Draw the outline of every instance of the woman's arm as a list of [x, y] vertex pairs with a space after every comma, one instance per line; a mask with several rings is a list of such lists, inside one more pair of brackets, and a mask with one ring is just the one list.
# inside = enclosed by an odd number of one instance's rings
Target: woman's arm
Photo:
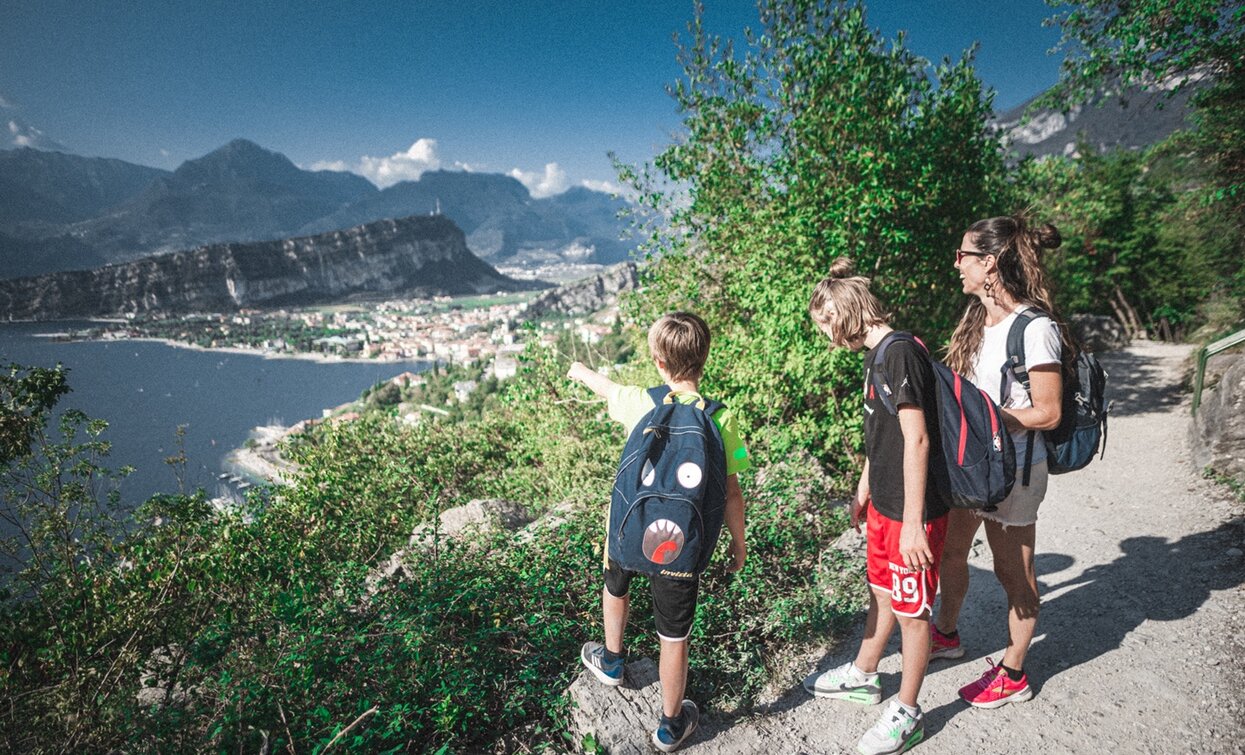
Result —
[[1049, 430], [1058, 427], [1061, 420], [1062, 400], [1062, 382], [1061, 367], [1058, 363], [1038, 366], [1029, 371], [1030, 391], [1033, 407], [1021, 409], [1006, 409], [1002, 412], [1005, 424], [1010, 431], [1033, 430]]

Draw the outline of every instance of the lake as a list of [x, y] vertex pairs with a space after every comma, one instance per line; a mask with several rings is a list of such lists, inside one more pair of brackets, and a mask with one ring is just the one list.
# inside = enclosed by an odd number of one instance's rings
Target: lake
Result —
[[11, 364], [52, 367], [59, 361], [68, 369], [72, 392], [63, 398], [58, 408], [73, 408], [110, 423], [105, 438], [112, 442], [112, 453], [105, 465], [115, 468], [130, 464], [137, 470], [121, 484], [122, 500], [135, 505], [157, 492], [176, 492], [177, 480], [163, 459], [176, 453], [176, 427], [186, 425], [187, 487], [203, 487], [212, 496], [226, 492], [218, 480], [225, 454], [246, 442], [250, 430], [257, 425], [277, 423], [290, 424], [309, 417], [321, 417], [322, 410], [357, 398], [369, 386], [407, 371], [419, 371], [427, 366], [422, 362], [319, 362], [301, 359], [268, 359], [255, 355], [187, 349], [151, 341], [58, 342], [39, 335], [89, 327], [88, 323], [0, 323], [0, 366]]

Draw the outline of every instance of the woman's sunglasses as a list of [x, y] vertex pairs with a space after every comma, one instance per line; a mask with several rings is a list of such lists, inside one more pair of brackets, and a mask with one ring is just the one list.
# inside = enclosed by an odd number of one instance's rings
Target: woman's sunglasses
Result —
[[989, 253], [970, 251], [959, 249], [955, 249], [956, 259], [956, 264], [960, 264], [965, 256], [982, 257], [989, 256]]

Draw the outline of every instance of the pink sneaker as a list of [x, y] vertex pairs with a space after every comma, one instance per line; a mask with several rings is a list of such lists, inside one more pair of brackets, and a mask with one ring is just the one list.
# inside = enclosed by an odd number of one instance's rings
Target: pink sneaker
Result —
[[942, 633], [931, 620], [930, 624], [931, 644], [930, 660], [943, 659], [956, 659], [964, 656], [965, 651], [961, 644], [959, 636], [952, 638]]
[[974, 707], [989, 709], [997, 708], [1009, 703], [1026, 701], [1032, 698], [1033, 693], [1024, 674], [1019, 681], [1012, 681], [1001, 665], [994, 665], [992, 659], [986, 659], [991, 668], [976, 681], [959, 689], [959, 696]]

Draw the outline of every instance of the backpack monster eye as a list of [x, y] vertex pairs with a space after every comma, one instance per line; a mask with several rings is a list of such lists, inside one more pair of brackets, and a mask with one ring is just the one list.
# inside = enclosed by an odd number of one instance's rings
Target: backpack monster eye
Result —
[[679, 484], [685, 488], [692, 489], [696, 488], [701, 482], [703, 475], [701, 468], [696, 464], [692, 462], [685, 462], [678, 467], [677, 472], [677, 477]]
[[651, 486], [655, 479], [655, 468], [651, 460], [646, 460], [646, 461], [642, 470], [642, 479], [641, 481], [644, 486]]

